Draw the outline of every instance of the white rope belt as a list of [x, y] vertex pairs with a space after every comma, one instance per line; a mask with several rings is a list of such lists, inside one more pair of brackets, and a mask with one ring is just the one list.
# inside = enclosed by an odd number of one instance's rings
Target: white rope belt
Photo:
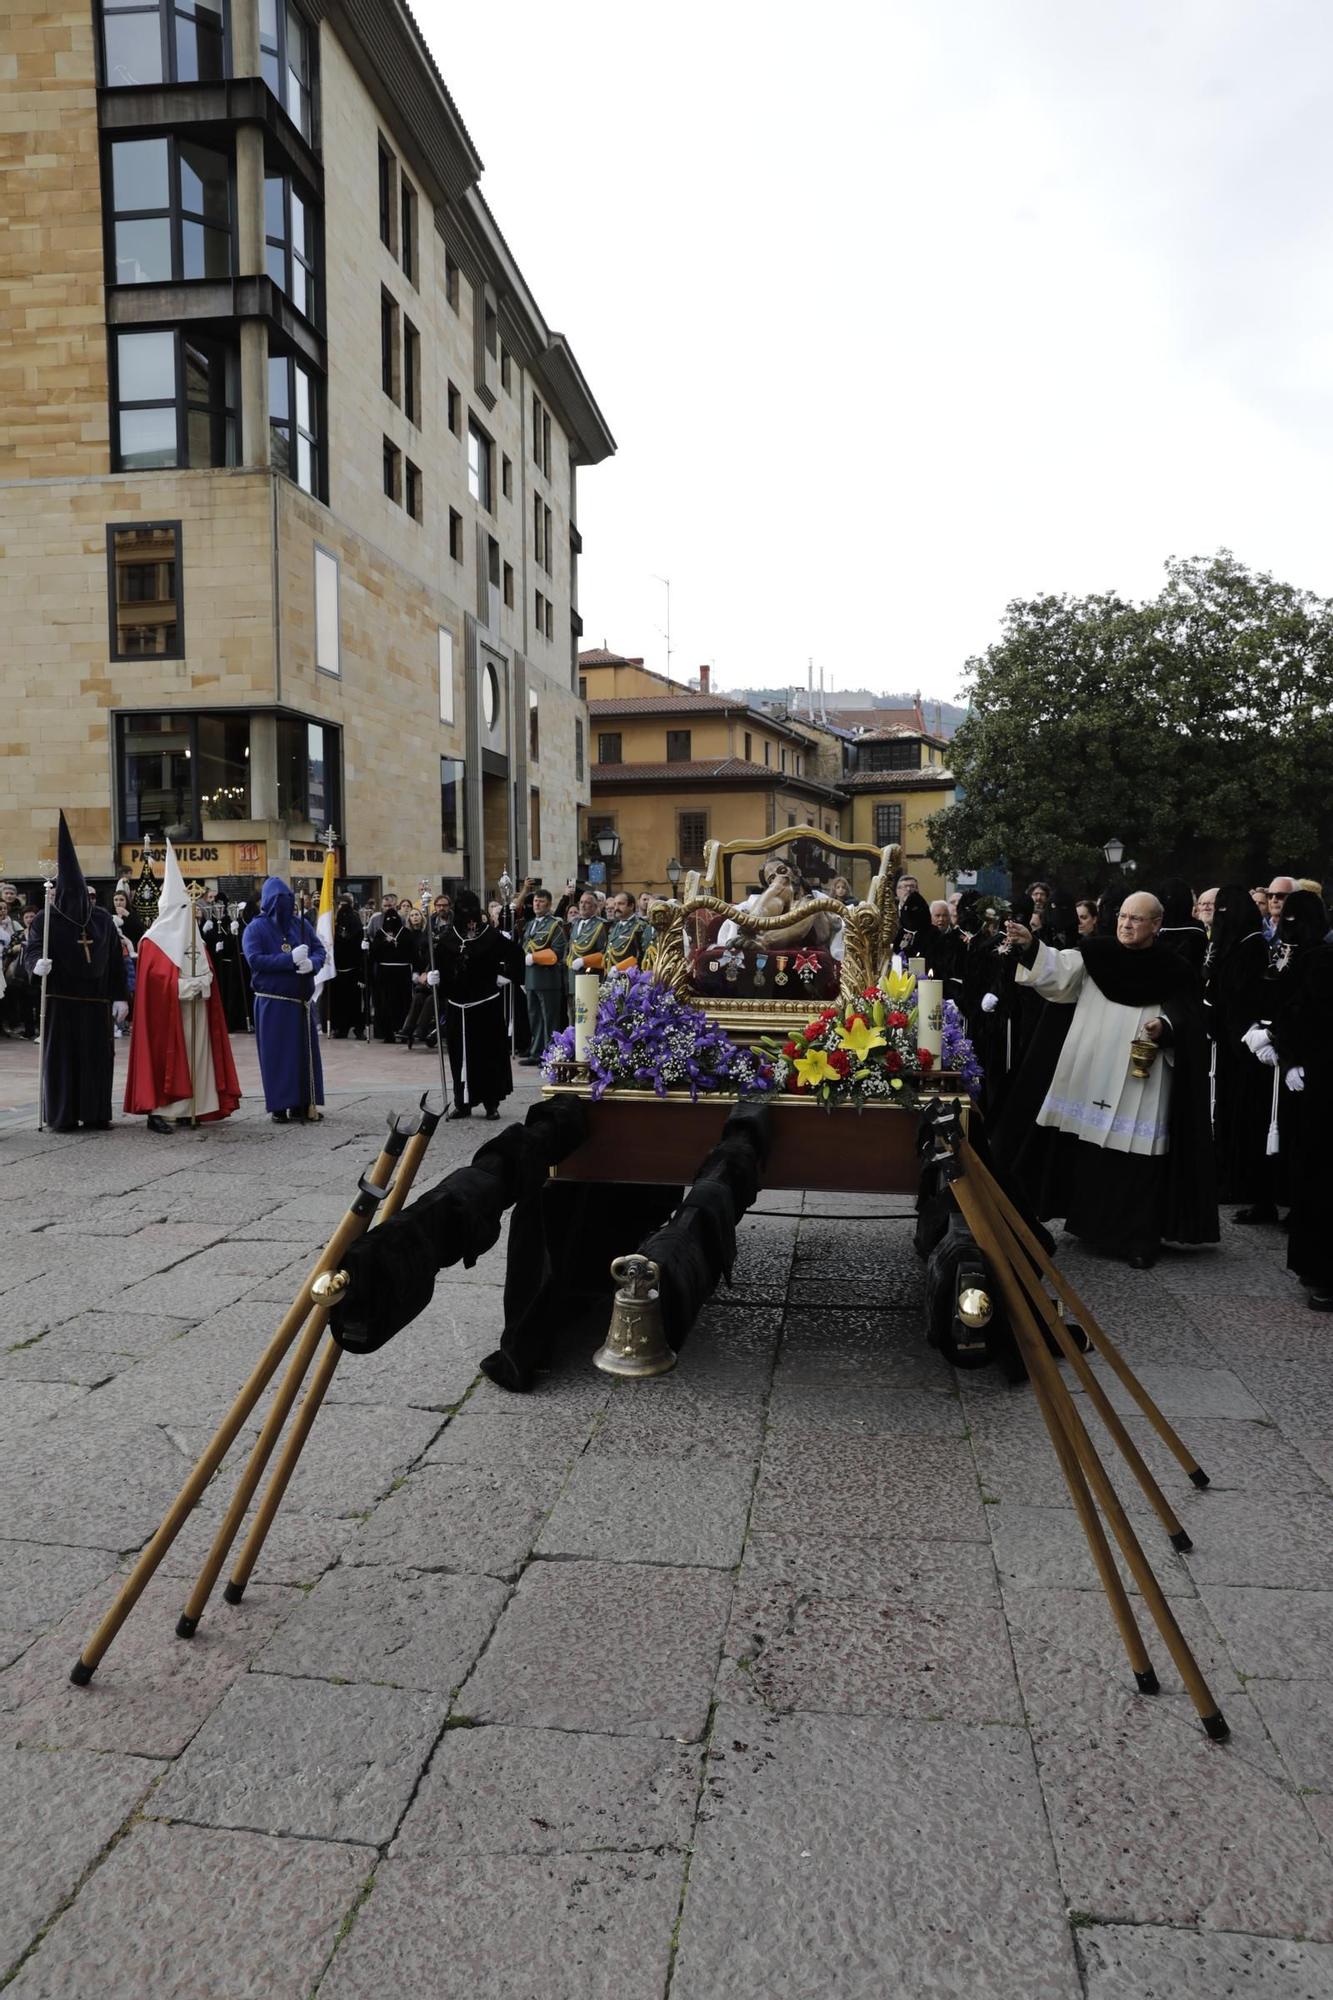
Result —
[[[459, 1082], [464, 1106], [470, 1106], [472, 1101], [469, 1090], [466, 1021], [461, 1024], [462, 1030], [462, 1067]], [[466, 1002], [449, 997], [446, 1003], [464, 1013], [480, 1006], [499, 1000], [500, 996], [498, 987], [493, 993], [472, 1001]]]

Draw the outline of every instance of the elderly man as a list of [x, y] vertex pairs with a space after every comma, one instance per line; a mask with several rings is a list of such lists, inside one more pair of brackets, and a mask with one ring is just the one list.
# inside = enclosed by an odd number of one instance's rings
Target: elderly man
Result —
[[1264, 928], [1267, 936], [1272, 939], [1275, 935], [1281, 922], [1287, 898], [1297, 889], [1296, 879], [1286, 875], [1274, 877], [1267, 888], [1267, 911]]
[[[1008, 942], [1020, 959], [1017, 981], [1053, 1004], [1075, 1010], [1049, 1076], [1023, 1072], [1003, 1122], [1001, 1153], [1012, 1162], [1041, 1218], [1063, 1215], [1069, 1232], [1141, 1269], [1155, 1262], [1163, 1238], [1179, 1242], [1213, 1242], [1219, 1237], [1208, 1114], [1206, 1040], [1198, 975], [1190, 964], [1159, 941], [1163, 908], [1154, 896], [1141, 893], [1125, 898], [1113, 937], [1084, 938], [1077, 949], [1055, 950], [1018, 922], [1006, 925]], [[1034, 1058], [1054, 1044], [1044, 1035], [1033, 1048]]]

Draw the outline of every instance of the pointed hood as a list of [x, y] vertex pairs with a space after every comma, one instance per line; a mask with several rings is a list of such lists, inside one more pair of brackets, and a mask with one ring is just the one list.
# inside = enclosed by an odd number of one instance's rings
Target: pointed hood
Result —
[[195, 944], [192, 935], [195, 921], [193, 910], [172, 844], [167, 839], [164, 879], [159, 900], [157, 917], [145, 934], [140, 947], [152, 943], [180, 970], [188, 969], [192, 961], [192, 949], [195, 962], [206, 967], [202, 944]]
[[81, 925], [86, 924], [92, 906], [92, 902], [63, 809], [59, 815], [58, 846], [54, 907], [71, 920]]
[[293, 891], [284, 879], [271, 875], [264, 882], [260, 902], [260, 909], [263, 916], [276, 924], [284, 933], [292, 918], [295, 904]]

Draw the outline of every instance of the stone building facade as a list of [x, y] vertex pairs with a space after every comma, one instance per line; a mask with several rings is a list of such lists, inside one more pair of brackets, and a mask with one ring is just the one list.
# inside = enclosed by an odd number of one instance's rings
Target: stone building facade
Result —
[[401, 893], [443, 877], [488, 890], [506, 867], [563, 881], [577, 867], [577, 807], [589, 797], [586, 710], [578, 689], [578, 468], [607, 459], [615, 444], [566, 340], [547, 326], [478, 188], [482, 162], [405, 5], [382, 0], [14, 0], [0, 58], [0, 151], [10, 224], [0, 248], [0, 617], [0, 873], [33, 879], [51, 852], [57, 808], [67, 809], [88, 873], [106, 878], [133, 864], [145, 838], [174, 837], [204, 881], [318, 872], [320, 840], [335, 828], [346, 878]]

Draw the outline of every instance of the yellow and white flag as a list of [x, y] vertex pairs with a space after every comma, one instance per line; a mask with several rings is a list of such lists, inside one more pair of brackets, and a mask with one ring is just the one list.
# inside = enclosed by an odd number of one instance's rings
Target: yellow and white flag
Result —
[[325, 953], [324, 964], [315, 977], [315, 989], [335, 977], [334, 952], [334, 904], [335, 852], [330, 847], [326, 854], [316, 925], [316, 932]]

